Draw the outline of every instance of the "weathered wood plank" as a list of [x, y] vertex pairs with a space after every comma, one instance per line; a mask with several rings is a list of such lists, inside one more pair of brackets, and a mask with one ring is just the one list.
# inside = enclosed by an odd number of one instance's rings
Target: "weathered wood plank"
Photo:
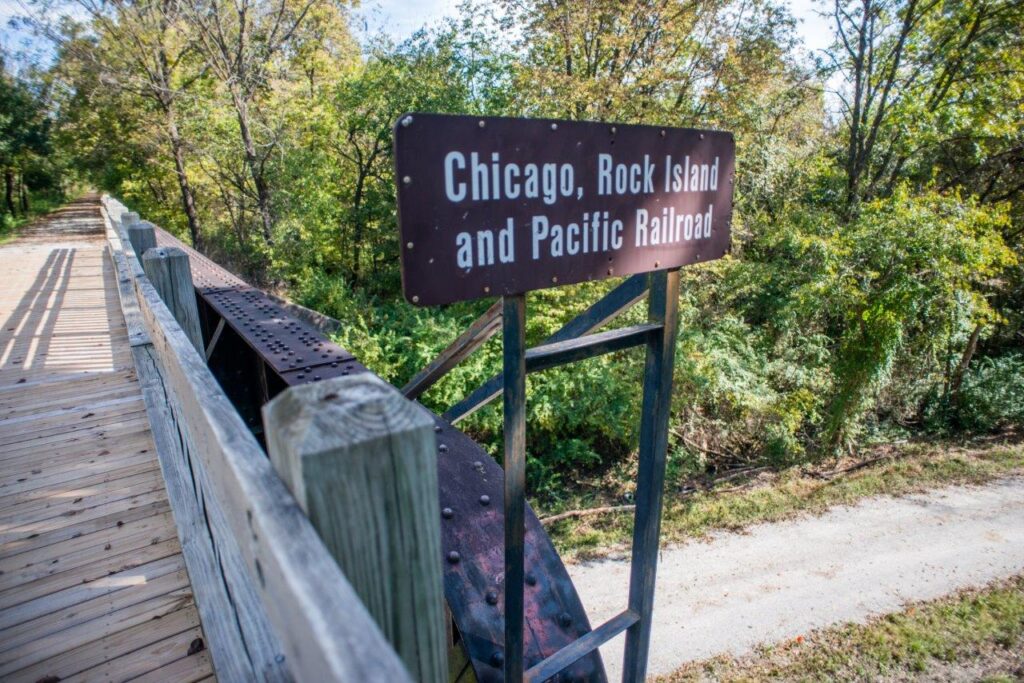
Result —
[[200, 621], [196, 610], [186, 606], [159, 619], [129, 627], [102, 641], [93, 641], [54, 655], [39, 663], [21, 669], [8, 678], [12, 681], [23, 681], [35, 683], [48, 677], [63, 680], [97, 666], [110, 659], [110, 652], [133, 652], [149, 644], [197, 627]]
[[235, 613], [239, 608], [229, 593], [218, 556], [224, 557], [225, 549], [217, 553], [193, 480], [188, 454], [183, 450], [181, 436], [175, 424], [169, 401], [151, 344], [132, 349], [151, 423], [159, 460], [169, 499], [175, 512], [176, 529], [189, 570], [196, 601], [208, 639], [207, 643], [222, 681], [242, 681], [256, 679], [256, 671]]
[[169, 592], [142, 603], [109, 613], [85, 623], [53, 633], [25, 644], [15, 650], [0, 654], [0, 676], [7, 677], [23, 668], [42, 662], [56, 655], [88, 643], [97, 641], [131, 627], [158, 619], [187, 606], [193, 606], [190, 589], [185, 588]]
[[433, 421], [427, 412], [371, 373], [292, 387], [264, 407], [263, 416], [269, 456], [362, 601], [417, 681], [442, 681], [447, 677], [445, 613], [441, 567], [440, 518], [437, 508], [437, 457]]
[[36, 616], [24, 620], [16, 609], [10, 619], [14, 623], [5, 625], [4, 639], [0, 646], [0, 653], [18, 649], [27, 643], [59, 631], [103, 616], [119, 609], [124, 609], [145, 601], [188, 586], [188, 576], [180, 557], [178, 557], [173, 570], [156, 573], [129, 590], [110, 591], [89, 597], [79, 602], [61, 605], [58, 601], [60, 596], [54, 598], [52, 610], [44, 601], [34, 603]]
[[192, 279], [188, 256], [183, 250], [173, 247], [150, 248], [142, 257], [143, 268], [149, 280], [197, 351], [205, 353], [195, 293]]
[[125, 319], [130, 345], [134, 346], [149, 342], [148, 334], [145, 330], [138, 308], [138, 304], [133, 291], [129, 266], [124, 253], [124, 246], [107, 210], [104, 205], [102, 213], [107, 240], [107, 253], [114, 268], [118, 284], [118, 292], [122, 313]]
[[92, 583], [110, 576], [135, 569], [149, 563], [180, 554], [179, 544], [172, 539], [154, 544], [148, 543], [138, 548], [125, 552], [113, 554], [102, 560], [40, 578], [0, 592], [0, 609], [7, 610], [42, 597], [80, 586], [87, 586]]
[[197, 464], [205, 471], [211, 490], [205, 494], [221, 502], [226, 524], [238, 543], [247, 570], [287, 655], [287, 667], [301, 680], [384, 681], [408, 681], [409, 676], [310, 525], [201, 358], [146, 278], [135, 279], [136, 292], [168, 393], [188, 398], [180, 404], [180, 421], [187, 429]]

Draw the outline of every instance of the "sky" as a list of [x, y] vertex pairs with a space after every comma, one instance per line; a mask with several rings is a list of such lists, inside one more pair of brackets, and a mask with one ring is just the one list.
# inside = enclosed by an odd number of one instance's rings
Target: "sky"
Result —
[[[424, 25], [435, 25], [445, 18], [456, 14], [460, 0], [366, 0], [356, 14], [365, 19], [372, 34], [377, 28], [382, 29], [397, 42], [406, 38]], [[791, 10], [798, 20], [797, 32], [805, 49], [811, 52], [825, 49], [831, 41], [831, 26], [828, 20], [818, 15], [822, 0], [794, 0], [788, 3]]]
[[[460, 0], [364, 0], [354, 14], [364, 27], [366, 34], [373, 35], [380, 31], [387, 33], [396, 42], [403, 40], [423, 26], [437, 26], [444, 18], [456, 15]], [[805, 50], [810, 54], [827, 47], [831, 39], [831, 27], [828, 21], [817, 13], [823, 0], [793, 0], [788, 4], [798, 20], [797, 32]], [[28, 48], [38, 50], [42, 47], [26, 31], [12, 28], [9, 24], [11, 19], [24, 14], [28, 11], [27, 0], [0, 0], [0, 45], [11, 51]]]

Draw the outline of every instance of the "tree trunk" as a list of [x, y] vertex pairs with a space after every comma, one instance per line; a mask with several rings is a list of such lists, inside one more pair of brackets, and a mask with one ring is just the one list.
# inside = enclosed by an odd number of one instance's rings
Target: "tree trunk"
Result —
[[14, 190], [14, 174], [12, 169], [8, 168], [4, 170], [5, 188], [5, 201], [8, 212], [14, 217], [17, 215], [16, 207], [13, 200]]
[[358, 174], [353, 202], [354, 229], [353, 240], [353, 282], [358, 282], [360, 278], [360, 270], [361, 246], [363, 241], [364, 225], [364, 219], [362, 213], [362, 200], [364, 189], [366, 175], [361, 168]]
[[200, 222], [195, 204], [194, 191], [190, 184], [186, 170], [184, 152], [184, 144], [181, 138], [176, 122], [175, 113], [172, 107], [165, 107], [166, 123], [171, 144], [182, 204], [187, 218], [192, 245], [196, 250], [203, 251], [203, 237]]
[[25, 184], [23, 176], [20, 176], [19, 188], [20, 196], [20, 204], [23, 215], [27, 215], [30, 208], [30, 202], [29, 193]]
[[950, 389], [951, 399], [954, 403], [958, 400], [960, 388], [970, 362], [973, 356], [976, 351], [982, 326], [981, 324], [977, 324], [973, 329], [965, 349], [952, 380]]
[[272, 230], [273, 224], [270, 208], [270, 192], [256, 152], [256, 147], [251, 132], [247, 102], [236, 91], [232, 95], [240, 128], [240, 134], [242, 139], [247, 167], [253, 180], [257, 195], [257, 202], [262, 224], [262, 232], [265, 242], [269, 245], [273, 244]]

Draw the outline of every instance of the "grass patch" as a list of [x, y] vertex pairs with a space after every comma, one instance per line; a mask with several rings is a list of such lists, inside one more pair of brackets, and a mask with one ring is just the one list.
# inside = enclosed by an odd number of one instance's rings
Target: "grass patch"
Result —
[[864, 625], [847, 625], [820, 630], [780, 645], [763, 648], [755, 654], [737, 659], [722, 657], [687, 665], [670, 676], [658, 679], [662, 683], [681, 683], [685, 681], [816, 680], [903, 680], [921, 677], [928, 679], [1006, 681], [1024, 679], [1024, 581], [1023, 574], [980, 590], [968, 590], [940, 600], [917, 604], [897, 613], [878, 618]]
[[[755, 523], [780, 521], [802, 513], [820, 513], [836, 505], [851, 504], [869, 496], [888, 495], [897, 496], [952, 484], [980, 484], [1002, 476], [1024, 471], [1024, 447], [1020, 443], [1004, 443], [969, 446], [917, 443], [886, 447], [867, 456], [879, 460], [865, 464], [852, 460], [832, 465], [831, 469], [796, 467], [777, 472], [762, 472], [742, 480], [733, 480], [696, 491], [667, 491], [662, 526], [662, 540], [671, 543], [702, 537], [715, 530], [740, 530]], [[548, 525], [548, 531], [563, 557], [578, 560], [618, 554], [627, 548], [631, 539], [633, 515], [627, 511], [558, 521]], [[541, 517], [568, 509], [620, 504], [624, 501], [621, 492], [604, 498], [591, 492], [578, 494], [551, 510], [540, 509]]]

